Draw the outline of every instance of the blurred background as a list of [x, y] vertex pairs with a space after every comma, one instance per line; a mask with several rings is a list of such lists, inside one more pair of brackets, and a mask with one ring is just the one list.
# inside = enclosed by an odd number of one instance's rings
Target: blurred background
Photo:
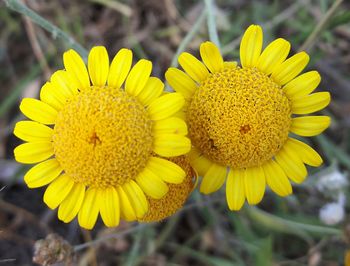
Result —
[[[330, 265], [350, 265], [350, 234], [348, 174], [350, 163], [350, 1], [332, 0], [262, 0], [216, 0], [147, 0], [64, 0], [56, 1], [34, 0], [0, 0], [0, 205], [0, 265], [36, 265], [32, 259], [35, 250], [49, 243], [56, 243], [60, 248], [60, 257], [66, 261], [55, 265], [184, 265]], [[37, 97], [40, 88], [55, 70], [63, 68], [62, 53], [72, 47], [85, 56], [87, 50], [96, 45], [106, 46], [111, 58], [122, 46], [134, 50], [134, 59], [145, 58], [153, 61], [153, 75], [163, 77], [168, 66], [177, 65], [176, 55], [185, 50], [197, 55], [200, 42], [210, 39], [208, 32], [208, 20], [210, 26], [217, 29], [221, 45], [221, 50], [226, 60], [239, 60], [239, 40], [246, 28], [254, 22], [263, 26], [265, 44], [280, 36], [292, 43], [292, 53], [306, 49], [312, 58], [307, 70], [316, 70], [321, 73], [322, 81], [318, 89], [332, 92], [332, 103], [323, 113], [332, 117], [332, 125], [324, 134], [308, 141], [324, 158], [324, 165], [317, 169], [309, 168], [309, 176], [306, 182], [294, 187], [294, 194], [286, 198], [281, 198], [267, 191], [262, 203], [255, 207], [245, 207], [241, 212], [230, 212], [226, 206], [224, 190], [205, 197], [194, 192], [181, 212], [160, 223], [140, 224], [122, 223], [117, 229], [107, 229], [100, 223], [91, 231], [82, 230], [75, 221], [67, 225], [58, 221], [56, 212], [48, 209], [42, 201], [43, 189], [28, 189], [23, 181], [23, 175], [30, 167], [18, 164], [13, 159], [13, 150], [20, 142], [12, 133], [14, 124], [23, 118], [18, 109], [18, 104], [23, 97]], [[51, 255], [49, 249], [43, 259], [36, 257], [34, 261], [48, 262]], [[53, 241], [34, 243], [49, 236]]]

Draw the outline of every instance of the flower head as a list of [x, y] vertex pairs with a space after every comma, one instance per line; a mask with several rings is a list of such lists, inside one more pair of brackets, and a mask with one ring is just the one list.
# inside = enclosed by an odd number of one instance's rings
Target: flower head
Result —
[[211, 42], [201, 43], [200, 52], [203, 63], [187, 52], [181, 54], [178, 60], [185, 72], [171, 67], [166, 73], [166, 79], [175, 91], [182, 93], [186, 101], [185, 115], [189, 129], [189, 135], [194, 146], [190, 154], [191, 164], [203, 178], [199, 191], [207, 194], [216, 191], [226, 182], [226, 194], [228, 205], [231, 210], [239, 210], [247, 198], [248, 204], [256, 204], [260, 202], [264, 194], [266, 183], [280, 196], [289, 195], [292, 191], [290, 180], [301, 184], [307, 175], [305, 164], [318, 167], [323, 161], [316, 151], [306, 144], [290, 136], [291, 133], [307, 137], [319, 134], [329, 126], [331, 119], [327, 116], [303, 116], [322, 109], [330, 103], [330, 94], [326, 92], [311, 93], [320, 83], [320, 75], [315, 70], [299, 75], [310, 60], [306, 52], [301, 52], [287, 59], [290, 49], [289, 42], [280, 38], [272, 42], [262, 52], [263, 34], [260, 26], [252, 25], [245, 32], [240, 45], [241, 67], [234, 62], [224, 62], [218, 48]]
[[29, 188], [41, 187], [49, 184], [44, 195], [44, 201], [51, 209], [58, 208], [58, 218], [65, 222], [70, 222], [77, 214], [79, 223], [83, 227], [88, 229], [93, 228], [99, 213], [107, 226], [115, 226], [119, 224], [120, 217], [126, 220], [138, 220], [147, 213], [149, 205], [147, 197], [161, 199], [168, 191], [168, 183], [177, 184], [182, 182], [186, 174], [180, 166], [159, 156], [168, 157], [177, 156], [187, 153], [190, 149], [190, 140], [186, 138], [187, 128], [183, 120], [173, 115], [183, 107], [184, 99], [180, 93], [163, 94], [164, 85], [158, 78], [150, 77], [152, 66], [151, 62], [141, 59], [132, 68], [132, 52], [127, 49], [121, 49], [110, 64], [107, 52], [104, 47], [94, 47], [89, 53], [87, 69], [80, 55], [72, 50], [65, 52], [63, 58], [65, 70], [59, 70], [53, 74], [49, 82], [45, 83], [40, 92], [40, 100], [28, 98], [22, 100], [20, 108], [24, 115], [34, 121], [21, 121], [16, 124], [14, 135], [27, 142], [14, 149], [15, 158], [18, 162], [31, 164], [38, 163], [23, 176]]
[[177, 164], [183, 168], [186, 173], [186, 176], [182, 183], [178, 184], [169, 184], [169, 191], [163, 198], [159, 199], [153, 199], [147, 196], [149, 203], [149, 209], [145, 216], [138, 220], [144, 222], [154, 222], [163, 220], [168, 217], [172, 215], [182, 207], [195, 187], [197, 176], [194, 170], [191, 166], [187, 157], [185, 156], [179, 156], [177, 157], [169, 158], [169, 160]]

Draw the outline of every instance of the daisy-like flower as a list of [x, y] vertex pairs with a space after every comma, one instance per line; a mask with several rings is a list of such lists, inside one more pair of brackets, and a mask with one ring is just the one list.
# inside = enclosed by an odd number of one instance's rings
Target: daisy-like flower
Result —
[[322, 109], [330, 103], [330, 94], [326, 92], [312, 93], [320, 82], [320, 76], [316, 70], [299, 75], [309, 62], [309, 57], [304, 51], [287, 58], [290, 50], [290, 42], [280, 38], [272, 42], [262, 52], [263, 36], [261, 26], [251, 25], [245, 32], [240, 44], [240, 55], [241, 67], [234, 62], [225, 62], [216, 46], [210, 42], [201, 43], [200, 52], [203, 63], [187, 52], [179, 56], [178, 61], [186, 73], [176, 68], [170, 68], [166, 73], [166, 79], [175, 91], [182, 93], [186, 101], [185, 115], [189, 129], [189, 136], [194, 146], [190, 154], [191, 164], [203, 178], [200, 187], [201, 193], [208, 194], [218, 190], [226, 182], [226, 196], [228, 205], [231, 210], [239, 210], [247, 198], [248, 204], [258, 204], [263, 197], [266, 184], [276, 193], [281, 196], [286, 196], [292, 193], [290, 180], [296, 183], [302, 183], [308, 174], [305, 164], [317, 167], [322, 163], [322, 159], [314, 149], [290, 135], [295, 134], [308, 137], [318, 135], [330, 125], [329, 116], [303, 116]]
[[28, 143], [19, 145], [14, 151], [15, 158], [19, 163], [36, 164], [25, 174], [24, 179], [29, 188], [35, 188], [49, 184], [42, 199], [52, 209], [58, 208], [58, 218], [64, 222], [70, 222], [77, 214], [79, 223], [83, 227], [89, 229], [93, 228], [99, 213], [106, 226], [118, 226], [120, 217], [128, 221], [142, 218], [148, 210], [149, 205], [146, 195], [151, 198], [160, 199], [169, 191], [167, 183], [178, 184], [184, 180], [186, 173], [179, 165], [158, 156], [171, 157], [187, 153], [191, 147], [190, 140], [186, 137], [187, 127], [183, 120], [173, 115], [184, 106], [184, 98], [180, 93], [163, 94], [164, 85], [158, 78], [150, 77], [152, 66], [150, 61], [142, 59], [132, 67], [132, 52], [127, 49], [121, 49], [110, 64], [106, 48], [99, 46], [89, 52], [87, 69], [82, 59], [73, 49], [64, 53], [63, 58], [65, 70], [60, 70], [54, 73], [49, 81], [40, 90], [40, 100], [29, 98], [22, 99], [20, 109], [31, 121], [21, 121], [16, 124], [14, 134]]
[[179, 156], [177, 157], [169, 158], [169, 160], [177, 164], [183, 168], [186, 173], [186, 176], [181, 184], [169, 184], [169, 192], [165, 196], [160, 199], [153, 199], [148, 196], [147, 197], [149, 204], [149, 209], [147, 213], [138, 221], [143, 222], [155, 222], [163, 220], [176, 213], [184, 204], [195, 187], [197, 179], [197, 175], [194, 170], [191, 166], [187, 157], [188, 156]]

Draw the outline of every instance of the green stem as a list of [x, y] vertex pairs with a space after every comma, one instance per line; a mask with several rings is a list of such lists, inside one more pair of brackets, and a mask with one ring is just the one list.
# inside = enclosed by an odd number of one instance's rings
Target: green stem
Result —
[[143, 229], [149, 226], [151, 226], [154, 224], [152, 223], [149, 223], [145, 224], [139, 224], [128, 229], [117, 233], [104, 236], [100, 238], [96, 239], [92, 241], [86, 242], [86, 243], [74, 246], [74, 251], [76, 252], [84, 249], [88, 247], [97, 245], [107, 240], [115, 238], [119, 238], [123, 236], [125, 236]]
[[41, 69], [39, 65], [34, 65], [31, 70], [29, 74], [23, 79], [19, 82], [19, 83], [11, 92], [11, 93], [4, 98], [3, 102], [0, 103], [0, 117], [3, 117], [18, 100], [23, 91], [29, 82], [35, 79], [39, 74]]
[[175, 54], [171, 63], [171, 66], [176, 67], [178, 66], [177, 58], [186, 48], [193, 38], [200, 28], [207, 14], [207, 12], [205, 9], [200, 16], [198, 18], [191, 29], [184, 38], [178, 47], [178, 48]]
[[258, 208], [249, 206], [245, 209], [252, 220], [258, 221], [260, 225], [264, 225], [269, 228], [273, 228], [275, 230], [282, 232], [287, 232], [296, 234], [300, 235], [304, 232], [312, 233], [318, 235], [327, 235], [325, 234], [340, 236], [342, 235], [342, 231], [336, 228], [329, 227], [316, 225], [308, 224], [301, 223], [288, 220], [282, 218], [268, 213]]
[[221, 47], [219, 39], [216, 25], [214, 12], [215, 10], [215, 5], [214, 0], [204, 0], [206, 6], [207, 14], [207, 20], [209, 36], [210, 40], [220, 48]]
[[137, 234], [135, 234], [135, 236], [133, 240], [133, 244], [130, 252], [128, 256], [127, 260], [125, 264], [127, 266], [135, 266], [138, 259], [141, 246], [142, 239], [144, 235], [144, 230], [139, 230]]
[[132, 10], [129, 6], [124, 4], [117, 1], [109, 0], [88, 0], [91, 2], [100, 4], [117, 11], [123, 15], [127, 17], [129, 17], [131, 16], [133, 11]]
[[23, 15], [27, 16], [36, 24], [45, 29], [51, 33], [54, 39], [61, 39], [67, 43], [69, 47], [71, 47], [79, 53], [82, 57], [87, 58], [88, 53], [87, 50], [78, 43], [70, 36], [60, 29], [48, 21], [19, 1], [17, 0], [5, 0], [6, 5], [11, 9]]
[[181, 215], [177, 214], [172, 217], [168, 220], [166, 225], [162, 231], [157, 239], [155, 240], [154, 244], [150, 250], [151, 251], [146, 252], [140, 256], [134, 261], [133, 266], [137, 266], [141, 264], [147, 256], [151, 256], [150, 255], [155, 253], [164, 243], [168, 238], [173, 231]]
[[317, 25], [313, 31], [306, 40], [299, 50], [301, 51], [310, 50], [316, 41], [321, 32], [323, 31], [327, 24], [330, 20], [334, 14], [335, 12], [343, 1], [344, 0], [336, 0], [331, 7], [326, 13], [325, 15]]
[[[284, 10], [281, 11], [269, 21], [261, 25], [264, 30], [267, 30], [277, 26], [282, 23], [289, 19], [303, 7], [309, 4], [310, 0], [298, 0], [300, 1], [296, 1], [291, 5]], [[222, 47], [221, 52], [224, 55], [228, 54], [235, 50], [239, 45], [241, 40], [241, 36], [239, 36], [227, 44]]]

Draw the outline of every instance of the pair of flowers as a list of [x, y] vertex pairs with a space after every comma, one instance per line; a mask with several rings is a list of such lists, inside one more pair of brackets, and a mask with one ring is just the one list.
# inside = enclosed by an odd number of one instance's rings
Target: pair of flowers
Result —
[[29, 188], [34, 188], [48, 185], [43, 200], [52, 209], [58, 208], [58, 218], [67, 223], [77, 216], [80, 226], [90, 229], [94, 226], [99, 213], [106, 226], [117, 226], [121, 218], [128, 221], [153, 221], [165, 218], [180, 208], [193, 188], [195, 175], [193, 169], [203, 178], [200, 185], [200, 191], [205, 194], [215, 192], [226, 182], [226, 198], [230, 210], [239, 210], [247, 199], [249, 204], [258, 204], [261, 200], [267, 185], [281, 197], [292, 193], [291, 181], [301, 183], [307, 175], [305, 164], [318, 167], [323, 161], [315, 150], [290, 135], [311, 136], [318, 135], [330, 125], [329, 116], [300, 116], [321, 110], [330, 103], [329, 92], [312, 93], [321, 81], [318, 72], [312, 71], [299, 75], [308, 63], [310, 57], [303, 51], [287, 59], [290, 49], [290, 43], [283, 39], [276, 39], [263, 50], [263, 34], [260, 26], [252, 25], [244, 33], [240, 48], [241, 67], [235, 62], [224, 62], [218, 48], [211, 42], [202, 43], [200, 47], [202, 62], [188, 53], [182, 53], [178, 59], [183, 71], [170, 67], [164, 76], [175, 92], [167, 93], [161, 80], [151, 76], [152, 62], [141, 59], [132, 68], [132, 51], [121, 48], [110, 64], [106, 48], [96, 46], [89, 52], [87, 68], [81, 57], [72, 49], [63, 54], [64, 70], [58, 70], [40, 90], [40, 100], [26, 98], [21, 101], [20, 109], [31, 121], [21, 121], [16, 124], [14, 135], [27, 142], [15, 148], [14, 152], [17, 162], [35, 164], [26, 174], [24, 179]]

